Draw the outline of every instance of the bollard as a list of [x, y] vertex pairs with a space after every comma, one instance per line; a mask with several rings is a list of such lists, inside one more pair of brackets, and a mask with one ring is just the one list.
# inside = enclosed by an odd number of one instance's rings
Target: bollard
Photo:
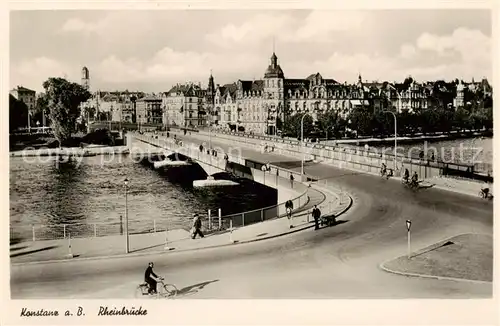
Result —
[[63, 225], [63, 237], [65, 240], [66, 236], [66, 225]]
[[165, 243], [164, 250], [171, 250], [174, 248], [170, 248], [168, 245], [168, 228], [166, 228], [165, 235]]
[[71, 235], [69, 232], [68, 237], [68, 255], [67, 253], [66, 258], [72, 258], [74, 257], [72, 253], [71, 242]]
[[264, 211], [262, 208], [261, 213], [261, 221], [264, 221]]
[[212, 228], [211, 213], [211, 209], [208, 209], [208, 229], [211, 230]]
[[232, 237], [233, 228], [232, 223], [232, 219], [230, 219], [230, 243], [234, 243], [233, 236]]
[[96, 229], [96, 225], [94, 222], [94, 236], [95, 238], [97, 234]]
[[153, 225], [154, 223], [153, 227], [153, 231], [155, 231], [152, 233], [156, 233], [156, 220], [153, 220]]
[[120, 235], [123, 235], [123, 226], [122, 215], [120, 215]]
[[36, 226], [32, 225], [32, 238], [33, 242], [36, 240], [35, 235], [35, 227]]
[[242, 226], [245, 226], [245, 214], [243, 211], [242, 216]]
[[219, 208], [218, 211], [219, 228], [220, 231], [222, 227], [221, 214], [221, 208]]

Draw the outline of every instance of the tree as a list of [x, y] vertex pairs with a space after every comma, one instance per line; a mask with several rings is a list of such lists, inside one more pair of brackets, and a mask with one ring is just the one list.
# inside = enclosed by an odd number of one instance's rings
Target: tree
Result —
[[345, 130], [346, 122], [339, 114], [338, 111], [330, 110], [318, 116], [317, 125], [318, 129], [322, 131], [326, 137], [330, 136], [337, 137], [342, 136]]
[[46, 91], [46, 95], [48, 100], [49, 115], [53, 132], [60, 145], [70, 139], [72, 134], [76, 131], [76, 121], [80, 114], [79, 105], [89, 99], [91, 95], [88, 91], [79, 84], [70, 82], [63, 78], [50, 78], [42, 84]]
[[9, 94], [9, 130], [12, 131], [16, 130], [18, 128], [23, 127], [27, 125], [28, 113], [28, 108], [25, 103], [17, 99], [13, 96]]
[[[300, 139], [301, 133], [301, 120], [304, 114], [298, 113], [289, 117], [284, 124], [284, 134]], [[309, 115], [304, 116], [304, 122], [303, 126], [304, 130], [304, 138], [308, 136], [312, 133], [313, 129], [313, 118]]]
[[38, 122], [43, 122], [44, 115], [44, 111], [45, 113], [46, 124], [48, 125], [47, 121], [48, 107], [48, 99], [46, 95], [47, 94], [42, 93], [37, 96], [37, 97], [34, 110], [33, 113], [33, 119], [35, 122], [40, 121]]
[[369, 135], [373, 134], [373, 125], [374, 117], [373, 112], [371, 109], [364, 107], [359, 107], [361, 108], [356, 108], [352, 110], [352, 111], [349, 115], [348, 120], [350, 120], [350, 124], [349, 128], [357, 131], [358, 135]]

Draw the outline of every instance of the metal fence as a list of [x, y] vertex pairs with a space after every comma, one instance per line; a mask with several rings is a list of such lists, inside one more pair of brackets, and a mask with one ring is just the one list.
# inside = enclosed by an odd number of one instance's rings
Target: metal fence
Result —
[[[11, 227], [10, 240], [21, 239], [31, 239], [32, 241], [43, 240], [52, 240], [70, 238], [78, 238], [97, 237], [115, 235], [123, 235], [125, 231], [125, 220], [107, 223], [80, 223], [70, 224], [26, 225]], [[169, 226], [168, 222], [164, 220], [131, 220], [129, 223], [129, 234], [153, 233], [166, 231]]]

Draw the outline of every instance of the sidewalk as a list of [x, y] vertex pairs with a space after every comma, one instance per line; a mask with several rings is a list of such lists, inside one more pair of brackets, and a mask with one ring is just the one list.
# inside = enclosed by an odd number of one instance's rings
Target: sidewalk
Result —
[[436, 188], [459, 193], [467, 195], [479, 197], [479, 192], [483, 187], [488, 186], [492, 195], [494, 189], [493, 184], [485, 184], [487, 183], [471, 180], [463, 179], [447, 177], [436, 177], [434, 178], [429, 178], [424, 180], [424, 182], [434, 185], [433, 187]]
[[[129, 236], [130, 252], [127, 256], [166, 252], [175, 252], [225, 246], [235, 243], [245, 243], [277, 237], [307, 229], [314, 225], [310, 212], [314, 205], [318, 205], [324, 214], [336, 213], [337, 215], [349, 209], [351, 205], [351, 200], [346, 194], [340, 195], [333, 190], [323, 188], [312, 184], [311, 189], [310, 201], [303, 207], [293, 214], [291, 221], [293, 228], [289, 228], [289, 222], [287, 218], [279, 218], [235, 229], [231, 232], [227, 231], [208, 235], [203, 238], [191, 239], [188, 230], [174, 230], [166, 232], [152, 233]], [[75, 258], [68, 258], [69, 248], [69, 239], [28, 242], [23, 242], [10, 246], [11, 264], [71, 260], [86, 258], [110, 258], [114, 256], [119, 257], [124, 255], [125, 247], [125, 236], [107, 236], [94, 238], [79, 238], [71, 240], [71, 252]], [[172, 249], [165, 249], [165, 245]], [[168, 243], [164, 242], [168, 237]]]

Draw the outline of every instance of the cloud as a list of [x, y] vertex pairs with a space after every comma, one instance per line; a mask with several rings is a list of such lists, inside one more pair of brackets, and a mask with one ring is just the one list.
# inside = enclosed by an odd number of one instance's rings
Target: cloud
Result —
[[263, 73], [266, 68], [261, 66], [262, 62], [262, 58], [246, 53], [238, 54], [233, 54], [224, 56], [219, 54], [209, 52], [177, 51], [169, 47], [165, 47], [144, 61], [133, 58], [122, 59], [114, 55], [109, 56], [100, 63], [95, 70], [96, 76], [101, 80], [108, 83], [118, 83], [129, 81], [152, 83], [162, 83], [162, 91], [170, 88], [172, 84], [179, 82], [192, 81], [207, 81], [210, 73], [210, 69], [213, 69], [216, 79], [220, 76], [231, 76], [230, 81], [236, 81], [237, 78], [251, 78], [252, 74], [259, 70]]
[[274, 36], [279, 37], [291, 26], [295, 23], [292, 17], [286, 14], [257, 14], [239, 25], [231, 24], [226, 25], [216, 31], [206, 35], [206, 40], [219, 46], [227, 47], [236, 44], [242, 44], [253, 45], [263, 40]]
[[75, 71], [73, 68], [53, 59], [45, 57], [38, 57], [31, 60], [25, 60], [11, 66], [11, 85], [24, 85], [29, 88], [39, 91], [43, 90], [42, 84], [50, 77], [66, 77], [71, 80], [71, 79], [75, 80], [78, 76], [78, 71]]
[[132, 11], [115, 11], [109, 13], [102, 17], [96, 20], [90, 20], [86, 21], [79, 18], [71, 18], [67, 19], [61, 28], [61, 33], [81, 33], [88, 34], [92, 33], [96, 35], [112, 41], [116, 38], [125, 39], [138, 36], [144, 37], [144, 34], [153, 30], [152, 22], [147, 16], [140, 12]]
[[412, 44], [408, 44], [406, 43], [401, 46], [400, 54], [402, 58], [408, 59], [414, 57], [416, 53], [416, 48]]
[[300, 42], [304, 41], [322, 43], [333, 41], [330, 37], [333, 32], [341, 32], [360, 28], [365, 20], [366, 14], [361, 12], [349, 11], [313, 11], [303, 19], [300, 19], [291, 14], [259, 14], [252, 16], [247, 20], [238, 24], [228, 24], [206, 36], [206, 40], [219, 46], [229, 47], [235, 44], [250, 45], [256, 44], [260, 41], [274, 37], [279, 40], [285, 42]]
[[360, 28], [365, 20], [366, 14], [361, 12], [349, 11], [314, 11], [308, 15], [303, 24], [297, 29], [296, 33], [291, 34], [298, 40], [303, 41], [303, 40], [326, 41], [331, 32], [346, 31]]
[[70, 18], [63, 25], [61, 30], [64, 32], [90, 32], [95, 30], [96, 29], [96, 25], [85, 22], [83, 20], [76, 18]]

